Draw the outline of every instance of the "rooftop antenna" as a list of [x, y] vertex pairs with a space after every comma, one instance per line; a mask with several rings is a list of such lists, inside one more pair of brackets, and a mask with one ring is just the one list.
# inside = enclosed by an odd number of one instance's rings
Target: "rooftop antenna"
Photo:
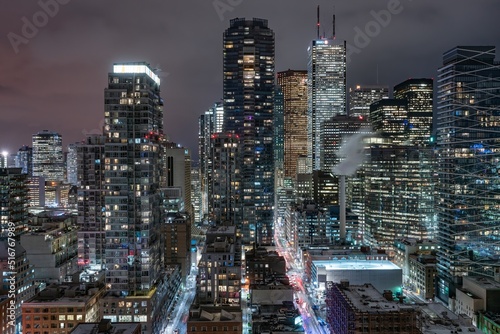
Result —
[[317, 9], [317, 39], [320, 39], [320, 7], [318, 4]]
[[335, 2], [333, 5], [333, 26], [332, 39], [335, 39], [336, 35], [336, 25], [335, 8]]

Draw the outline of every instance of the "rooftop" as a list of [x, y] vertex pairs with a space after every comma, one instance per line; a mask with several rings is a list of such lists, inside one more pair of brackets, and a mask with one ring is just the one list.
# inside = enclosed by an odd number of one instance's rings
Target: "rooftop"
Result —
[[331, 260], [325, 260], [313, 261], [313, 264], [317, 267], [323, 267], [327, 270], [402, 270], [398, 266], [391, 262], [387, 260], [352, 260], [335, 259]]
[[352, 304], [352, 306], [362, 312], [372, 313], [389, 312], [399, 312], [403, 311], [408, 312], [414, 309], [412, 306], [399, 303], [395, 301], [389, 301], [370, 284], [365, 284], [363, 285], [352, 285], [346, 288], [339, 285], [337, 286]]
[[481, 276], [465, 276], [463, 279], [482, 288], [487, 290], [494, 289], [500, 289], [500, 282], [495, 281], [489, 278]]
[[137, 322], [127, 322], [113, 323], [106, 321], [108, 319], [104, 319], [98, 323], [81, 323], [76, 326], [70, 334], [97, 334], [101, 333], [110, 334], [130, 334], [141, 333], [141, 324]]

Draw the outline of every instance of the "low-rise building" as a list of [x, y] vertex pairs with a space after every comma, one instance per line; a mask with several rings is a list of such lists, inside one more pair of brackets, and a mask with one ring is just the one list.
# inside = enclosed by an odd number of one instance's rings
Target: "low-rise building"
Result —
[[187, 322], [187, 334], [238, 334], [242, 333], [243, 324], [242, 321], [242, 314], [239, 308], [221, 308], [202, 307], [198, 308], [192, 308], [189, 313], [189, 318]]
[[474, 325], [477, 325], [477, 315], [479, 311], [486, 311], [494, 313], [500, 313], [500, 303], [498, 302], [500, 299], [500, 283], [488, 278], [480, 276], [465, 276], [463, 279], [463, 284], [461, 288], [457, 288], [456, 293], [456, 298], [452, 306], [453, 311], [458, 314], [463, 314], [471, 318]]
[[52, 224], [47, 224], [36, 229], [29, 233], [21, 235], [20, 243], [26, 249], [26, 253], [30, 263], [34, 266], [35, 274], [34, 278], [36, 282], [54, 283], [60, 283], [64, 282], [65, 278], [73, 274], [77, 271], [77, 246], [78, 242], [77, 235], [77, 227], [66, 223], [56, 223]]
[[32, 299], [22, 304], [22, 320], [23, 334], [31, 334], [49, 332], [52, 334], [69, 334], [79, 323], [86, 322], [95, 322], [101, 320], [101, 315], [99, 306], [99, 302], [104, 293], [103, 276], [97, 281], [86, 283], [80, 282], [60, 284], [53, 284], [41, 291]]
[[435, 256], [431, 255], [410, 255], [409, 260], [409, 268], [408, 287], [422, 298], [426, 300], [434, 298], [435, 281], [436, 273], [436, 265], [437, 261]]
[[134, 322], [124, 323], [113, 323], [107, 319], [103, 319], [99, 322], [87, 323], [81, 323], [74, 328], [71, 332], [71, 334], [129, 334], [141, 334], [141, 327], [140, 323]]
[[340, 284], [331, 282], [327, 282], [327, 296], [326, 300], [327, 308], [326, 312], [327, 314], [326, 320], [330, 328], [333, 333], [347, 333], [351, 334], [366, 333], [385, 333], [416, 334], [421, 333], [417, 321], [417, 310], [410, 305], [406, 305], [386, 299], [372, 284], [356, 285], [350, 285], [348, 281], [344, 281]]
[[15, 304], [15, 300], [8, 297], [8, 295], [0, 295], [0, 333], [5, 334], [12, 334], [16, 333], [16, 321], [15, 310], [16, 312]]
[[396, 294], [401, 293], [402, 280], [401, 269], [390, 261], [372, 260], [352, 260], [336, 259], [338, 260], [318, 261], [313, 261], [312, 272], [312, 283], [320, 289], [326, 288], [327, 282], [339, 283], [345, 279], [355, 285], [361, 285], [366, 283], [370, 283], [381, 293], [386, 290], [390, 290]]
[[245, 253], [246, 268], [245, 274], [249, 284], [265, 284], [277, 279], [286, 277], [286, 263], [285, 258], [274, 251], [268, 251], [264, 248], [255, 249], [255, 248]]

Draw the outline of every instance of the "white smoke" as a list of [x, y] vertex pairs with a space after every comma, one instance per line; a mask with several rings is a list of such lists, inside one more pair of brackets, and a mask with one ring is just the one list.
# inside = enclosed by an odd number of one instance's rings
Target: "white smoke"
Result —
[[363, 128], [365, 129], [360, 129], [360, 133], [352, 135], [346, 139], [344, 139], [336, 155], [342, 160], [333, 168], [333, 173], [336, 175], [343, 175], [350, 176], [354, 174], [358, 168], [362, 165], [366, 158], [365, 153], [365, 147], [364, 138], [373, 136], [374, 134], [370, 128]]

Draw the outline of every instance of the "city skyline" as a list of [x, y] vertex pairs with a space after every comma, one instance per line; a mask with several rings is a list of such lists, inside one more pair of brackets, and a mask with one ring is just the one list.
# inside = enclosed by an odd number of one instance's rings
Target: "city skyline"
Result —
[[[131, 3], [101, 4], [91, 0], [84, 4], [59, 0], [57, 12], [49, 17], [30, 35], [23, 35], [22, 27], [25, 21], [33, 22], [34, 15], [43, 10], [39, 3], [15, 3], [6, 10], [6, 17], [0, 25], [0, 30], [5, 37], [0, 44], [1, 66], [3, 75], [0, 81], [0, 149], [14, 153], [23, 145], [28, 145], [33, 134], [45, 129], [61, 133], [65, 150], [68, 144], [84, 140], [87, 135], [100, 131], [103, 124], [102, 90], [107, 84], [101, 74], [109, 69], [113, 62], [147, 60], [152, 66], [161, 68], [162, 94], [165, 98], [165, 132], [171, 139], [196, 152], [197, 136], [197, 119], [201, 113], [222, 97], [222, 53], [220, 49], [223, 32], [232, 18], [239, 17], [268, 19], [270, 28], [276, 32], [276, 71], [307, 68], [307, 47], [316, 35], [315, 10], [317, 4], [321, 5], [321, 34], [331, 35], [332, 1], [318, 1], [314, 3], [300, 3], [292, 7], [283, 7], [284, 1], [265, 3], [261, 1], [235, 1], [229, 6], [226, 1], [205, 2], [194, 8], [192, 2], [145, 6]], [[391, 1], [379, 1], [362, 4], [336, 2], [336, 37], [352, 46], [348, 70], [347, 86], [381, 84], [392, 86], [411, 77], [436, 77], [442, 54], [457, 45], [494, 45], [497, 39], [494, 31], [457, 25], [461, 20], [481, 21], [485, 27], [494, 25], [494, 12], [498, 5], [493, 1], [484, 1], [480, 7], [464, 1], [459, 5], [450, 6], [451, 1], [443, 1], [437, 4], [426, 1], [417, 3], [402, 0], [387, 24], [378, 25], [379, 31], [362, 44], [357, 34], [369, 26], [375, 27], [378, 22], [373, 14], [388, 9]], [[136, 20], [147, 19], [153, 22], [148, 38], [142, 38], [142, 32], [127, 20], [121, 20], [129, 12], [139, 13]], [[24, 42], [15, 46], [12, 33], [22, 37]], [[203, 62], [199, 61], [199, 50], [205, 50]], [[192, 21], [186, 21], [186, 17], [198, 17]], [[176, 29], [185, 24], [187, 29]], [[217, 7], [221, 3], [227, 7]]]

